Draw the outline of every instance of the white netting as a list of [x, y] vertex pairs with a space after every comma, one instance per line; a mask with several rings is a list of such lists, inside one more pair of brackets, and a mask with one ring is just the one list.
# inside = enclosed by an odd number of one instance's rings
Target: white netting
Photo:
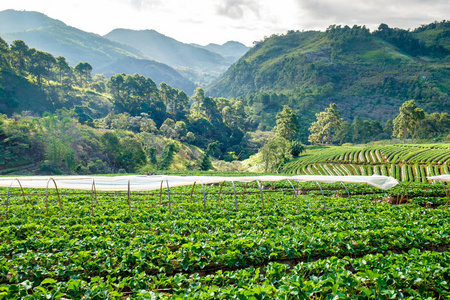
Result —
[[450, 174], [443, 174], [445, 175], [432, 176], [426, 178], [430, 180], [441, 181], [450, 182]]
[[95, 189], [101, 191], [146, 191], [160, 189], [163, 182], [163, 187], [169, 186], [173, 187], [197, 184], [208, 184], [226, 182], [250, 182], [255, 181], [266, 182], [270, 182], [287, 180], [299, 182], [309, 182], [332, 183], [344, 182], [345, 183], [365, 183], [381, 189], [388, 189], [393, 187], [399, 183], [395, 178], [381, 175], [363, 176], [333, 176], [311, 175], [281, 176], [266, 175], [260, 176], [227, 177], [215, 176], [177, 176], [155, 175], [148, 176], [144, 175], [133, 175], [131, 176], [51, 176], [11, 177], [0, 177], [0, 186], [5, 187], [17, 187], [21, 185], [24, 188], [54, 188], [55, 186], [51, 179], [54, 180], [58, 188], [84, 190], [92, 190], [95, 184]]

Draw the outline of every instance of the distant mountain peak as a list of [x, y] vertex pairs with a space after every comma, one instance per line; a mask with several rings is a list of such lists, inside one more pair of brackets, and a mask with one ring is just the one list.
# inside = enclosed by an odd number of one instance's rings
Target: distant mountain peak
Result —
[[58, 25], [67, 26], [64, 22], [54, 19], [53, 19], [42, 13], [33, 11], [21, 11], [9, 9], [8, 10], [0, 11], [0, 34], [7, 33], [17, 32], [21, 32]]

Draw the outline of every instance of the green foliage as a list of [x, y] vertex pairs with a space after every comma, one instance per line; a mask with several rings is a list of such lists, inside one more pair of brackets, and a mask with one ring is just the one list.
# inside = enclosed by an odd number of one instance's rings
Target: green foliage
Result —
[[198, 164], [199, 169], [203, 171], [207, 171], [213, 168], [210, 158], [210, 156], [207, 151], [200, 157]]
[[141, 143], [137, 139], [129, 137], [125, 137], [120, 144], [121, 150], [120, 148], [120, 153], [117, 158], [118, 165], [124, 169], [129, 173], [134, 172], [141, 166], [145, 165], [147, 159]]
[[176, 151], [176, 144], [171, 142], [169, 143], [167, 143], [163, 150], [161, 160], [159, 164], [159, 169], [165, 170], [169, 169], [170, 166], [173, 160], [173, 156], [175, 151]]
[[[265, 206], [263, 211], [259, 187], [254, 183], [236, 184], [238, 191], [246, 190], [245, 197], [239, 197], [237, 212], [232, 184], [221, 186], [170, 187], [171, 203], [164, 191], [161, 198], [159, 190], [149, 194], [131, 193], [131, 198], [98, 191], [94, 202], [89, 193], [61, 194], [62, 208], [55, 197], [48, 197], [48, 203], [43, 201], [43, 191], [26, 189], [28, 204], [24, 204], [18, 188], [11, 198], [7, 220], [4, 205], [0, 205], [0, 271], [0, 295], [1, 299], [34, 298], [98, 299], [127, 297], [142, 299], [153, 298], [254, 299], [362, 298], [436, 298], [449, 297], [448, 270], [450, 259], [448, 251], [449, 211], [441, 206], [434, 209], [427, 209], [421, 206], [431, 201], [439, 205], [444, 204], [435, 185], [412, 185], [411, 195], [420, 195], [409, 205], [393, 205], [383, 202], [374, 205], [374, 191], [377, 198], [383, 196], [380, 191], [359, 185], [347, 185], [352, 194], [351, 199], [335, 196], [339, 185], [323, 185], [325, 196], [318, 196], [316, 183], [299, 183], [302, 193], [298, 209], [292, 193], [292, 187], [286, 182], [273, 183], [271, 192], [263, 191]], [[393, 194], [402, 193], [404, 186], [388, 191]], [[202, 201], [203, 188], [207, 199]]]
[[400, 112], [393, 121], [393, 135], [399, 138], [403, 138], [403, 143], [405, 143], [405, 139], [407, 138], [407, 134], [411, 134], [413, 141], [416, 134], [416, 130], [420, 123], [425, 117], [425, 113], [423, 109], [417, 107], [414, 100], [409, 100], [404, 103], [400, 108]]
[[268, 140], [267, 142], [259, 151], [262, 157], [263, 162], [264, 166], [264, 170], [267, 172], [277, 172], [278, 170], [283, 164], [287, 160], [291, 157], [291, 149], [289, 143], [286, 139], [282, 137], [277, 136]]
[[[282, 105], [289, 105], [297, 113], [302, 128], [303, 142], [307, 141], [307, 129], [314, 120], [314, 114], [322, 111], [331, 103], [336, 103], [342, 112], [342, 117], [350, 123], [357, 117], [368, 121], [377, 120], [382, 124], [395, 117], [396, 111], [392, 109], [411, 99], [415, 99], [418, 105], [431, 113], [436, 112], [446, 112], [449, 105], [450, 78], [446, 65], [450, 49], [448, 36], [448, 21], [424, 26], [421, 32], [390, 29], [395, 39], [386, 41], [379, 37], [380, 31], [372, 33], [363, 26], [330, 26], [326, 32], [311, 31], [297, 32], [291, 31], [282, 35], [274, 35], [259, 42], [226, 72], [222, 78], [208, 88], [207, 92], [213, 96], [242, 97], [246, 99], [253, 119], [262, 118], [260, 130], [269, 125], [267, 120], [274, 120]], [[279, 108], [270, 110], [272, 102], [266, 95], [284, 95], [278, 102]], [[264, 101], [254, 101], [262, 97]], [[419, 59], [412, 55], [421, 55]], [[416, 47], [416, 42], [422, 46]], [[411, 53], [417, 51], [424, 53]]]
[[289, 141], [293, 140], [300, 129], [299, 126], [298, 118], [289, 106], [285, 105], [282, 111], [276, 115], [276, 127], [274, 128], [276, 135], [284, 138]]
[[305, 151], [305, 146], [299, 142], [297, 141], [291, 141], [290, 144], [290, 149], [291, 155], [295, 158], [299, 156], [299, 155]]
[[312, 123], [309, 129], [311, 133], [309, 137], [308, 136], [308, 141], [313, 144], [325, 144], [332, 145], [336, 131], [338, 131], [343, 121], [340, 117], [340, 113], [337, 109], [337, 104], [333, 103], [323, 112], [319, 112], [316, 116], [317, 121]]
[[[284, 172], [292, 174], [342, 175], [371, 175], [374, 173], [393, 177], [401, 181], [406, 181], [427, 182], [427, 176], [431, 176], [443, 174], [447, 174], [450, 163], [450, 144], [433, 144], [429, 145], [421, 144], [406, 145], [397, 145], [354, 147], [345, 146], [337, 147], [323, 147], [319, 148], [307, 147], [303, 155], [296, 159], [285, 164], [282, 168]], [[346, 170], [346, 174], [341, 174], [338, 169], [344, 167]], [[319, 171], [323, 168], [327, 170], [326, 174]], [[311, 173], [304, 170], [313, 170]], [[313, 165], [317, 170], [311, 169]]]

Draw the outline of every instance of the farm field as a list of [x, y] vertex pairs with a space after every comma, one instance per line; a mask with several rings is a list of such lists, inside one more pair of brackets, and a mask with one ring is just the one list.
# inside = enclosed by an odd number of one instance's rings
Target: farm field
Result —
[[[412, 298], [432, 299], [450, 297], [450, 237], [449, 210], [445, 208], [445, 192], [438, 184], [414, 184], [409, 187], [407, 204], [396, 205], [375, 201], [387, 195], [396, 196], [404, 193], [405, 185], [385, 192], [365, 186], [347, 184], [351, 199], [341, 185], [321, 185], [324, 195], [314, 183], [297, 186], [303, 193], [296, 196], [287, 182], [271, 184], [262, 197], [255, 183], [238, 186], [238, 198], [234, 199], [232, 188], [225, 185], [219, 195], [219, 186], [207, 186], [205, 200], [200, 186], [172, 188], [170, 208], [167, 194], [157, 192], [150, 194], [132, 193], [128, 204], [126, 194], [100, 193], [96, 196], [80, 191], [61, 191], [61, 204], [55, 194], [51, 194], [46, 207], [44, 191], [35, 189], [25, 190], [25, 199], [17, 189], [12, 191], [7, 216], [4, 201], [7, 190], [1, 188], [0, 230], [0, 299], [269, 299]], [[423, 207], [428, 200], [435, 203], [434, 210]]]
[[283, 171], [289, 174], [342, 175], [370, 175], [374, 174], [391, 176], [400, 181], [409, 182], [427, 182], [426, 177], [444, 174], [450, 174], [450, 144], [415, 145], [393, 145], [361, 147], [322, 147], [308, 150], [304, 155], [294, 161], [288, 163], [283, 167]]

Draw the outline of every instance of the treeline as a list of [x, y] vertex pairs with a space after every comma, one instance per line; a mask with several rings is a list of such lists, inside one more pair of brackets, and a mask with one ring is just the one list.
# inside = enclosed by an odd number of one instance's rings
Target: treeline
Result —
[[[329, 144], [362, 143], [395, 137], [402, 138], [445, 140], [450, 129], [448, 113], [420, 113], [413, 128], [396, 129], [395, 112], [391, 116], [373, 119], [360, 117], [350, 118], [344, 113], [351, 110], [338, 101], [337, 107], [329, 107], [334, 112], [344, 109], [343, 118], [337, 113], [335, 117], [327, 110], [320, 112], [317, 105], [335, 98], [331, 97], [335, 90], [345, 88], [336, 76], [323, 75], [327, 56], [294, 58], [304, 62], [298, 68], [306, 71], [300, 75], [306, 80], [293, 91], [250, 93], [239, 99], [207, 96], [202, 88], [197, 88], [192, 96], [165, 83], [158, 85], [151, 79], [140, 75], [119, 74], [106, 78], [102, 75], [91, 76], [92, 68], [88, 62], [80, 62], [73, 67], [68, 65], [66, 59], [28, 47], [23, 41], [15, 41], [10, 45], [0, 39], [0, 171], [20, 166], [28, 166], [38, 173], [75, 173], [80, 174], [146, 171], [169, 168], [175, 165], [179, 168], [208, 170], [212, 167], [211, 158], [229, 161], [242, 160], [259, 151], [265, 161], [265, 170], [277, 170], [281, 164], [300, 153], [305, 143], [322, 143]], [[368, 31], [364, 27], [344, 28], [333, 27], [328, 30], [336, 40], [343, 31], [352, 39], [368, 38]], [[433, 88], [431, 96], [444, 106], [449, 96]], [[273, 51], [283, 52], [291, 46], [283, 43]], [[395, 110], [392, 103], [388, 103], [392, 111], [396, 111], [403, 101], [397, 99]], [[335, 71], [344, 76], [355, 76], [344, 72], [336, 67]], [[264, 77], [257, 77], [254, 84], [261, 84]], [[336, 121], [332, 126], [327, 123], [331, 116]], [[413, 95], [424, 95], [422, 88]], [[280, 79], [273, 83], [283, 85]], [[312, 85], [321, 81], [320, 87]], [[324, 116], [322, 121], [315, 117]], [[375, 100], [384, 103], [383, 98]], [[372, 99], [368, 96], [362, 100]]]
[[[81, 62], [73, 67], [69, 66], [64, 57], [58, 57], [29, 47], [22, 41], [14, 41], [10, 46], [0, 38], [0, 98], [1, 128], [0, 145], [2, 152], [2, 168], [33, 162], [45, 161], [44, 169], [54, 171], [82, 173], [104, 170], [117, 170], [133, 171], [149, 163], [155, 168], [168, 168], [174, 152], [180, 151], [189, 164], [186, 168], [196, 168], [200, 153], [188, 155], [179, 148], [183, 143], [206, 151], [211, 144], [216, 146], [208, 154], [217, 158], [250, 156], [247, 145], [248, 137], [244, 139], [247, 128], [247, 117], [242, 101], [231, 99], [206, 97], [202, 89], [198, 87], [191, 99], [187, 94], [162, 82], [158, 87], [153, 80], [140, 75], [116, 74], [108, 79], [101, 75], [91, 76], [92, 67], [86, 62]], [[120, 152], [109, 149], [105, 143], [104, 135], [117, 142], [109, 145], [119, 145]], [[139, 158], [132, 156], [133, 152], [140, 153]], [[112, 139], [111, 133], [117, 137]], [[171, 145], [165, 150], [165, 145]]]
[[422, 139], [427, 140], [440, 137], [442, 140], [450, 138], [450, 116], [448, 112], [438, 113], [427, 113], [421, 108], [417, 106], [415, 100], [410, 100], [403, 103], [399, 109], [399, 113], [392, 119], [387, 120], [385, 124], [381, 124], [378, 120], [363, 120], [357, 116], [352, 122], [344, 121], [336, 103], [332, 104], [322, 112], [316, 114], [316, 121], [312, 123], [308, 130], [310, 133], [307, 140], [312, 144], [336, 144], [341, 145], [346, 143], [363, 144], [374, 141], [391, 139], [392, 137], [403, 139], [403, 144], [407, 138], [411, 138], [413, 143], [415, 139]]
[[324, 109], [331, 103], [336, 103], [340, 107], [344, 119], [350, 122], [357, 118], [368, 120], [378, 120], [383, 127], [386, 121], [393, 118], [404, 101], [415, 99], [418, 105], [430, 113], [448, 111], [450, 100], [448, 90], [450, 86], [450, 73], [446, 65], [450, 57], [450, 46], [448, 38], [450, 31], [449, 21], [431, 23], [414, 30], [392, 28], [382, 23], [377, 30], [371, 32], [364, 26], [346, 26], [332, 25], [325, 32], [313, 31], [290, 31], [282, 35], [273, 35], [258, 43], [224, 74], [218, 82], [207, 89], [210, 94], [231, 97], [241, 97], [246, 99], [253, 120], [263, 120], [258, 126], [266, 128], [272, 126], [277, 112], [284, 105], [288, 105], [301, 117], [302, 129], [302, 140], [306, 141], [309, 133], [305, 130], [314, 120], [314, 115]]

